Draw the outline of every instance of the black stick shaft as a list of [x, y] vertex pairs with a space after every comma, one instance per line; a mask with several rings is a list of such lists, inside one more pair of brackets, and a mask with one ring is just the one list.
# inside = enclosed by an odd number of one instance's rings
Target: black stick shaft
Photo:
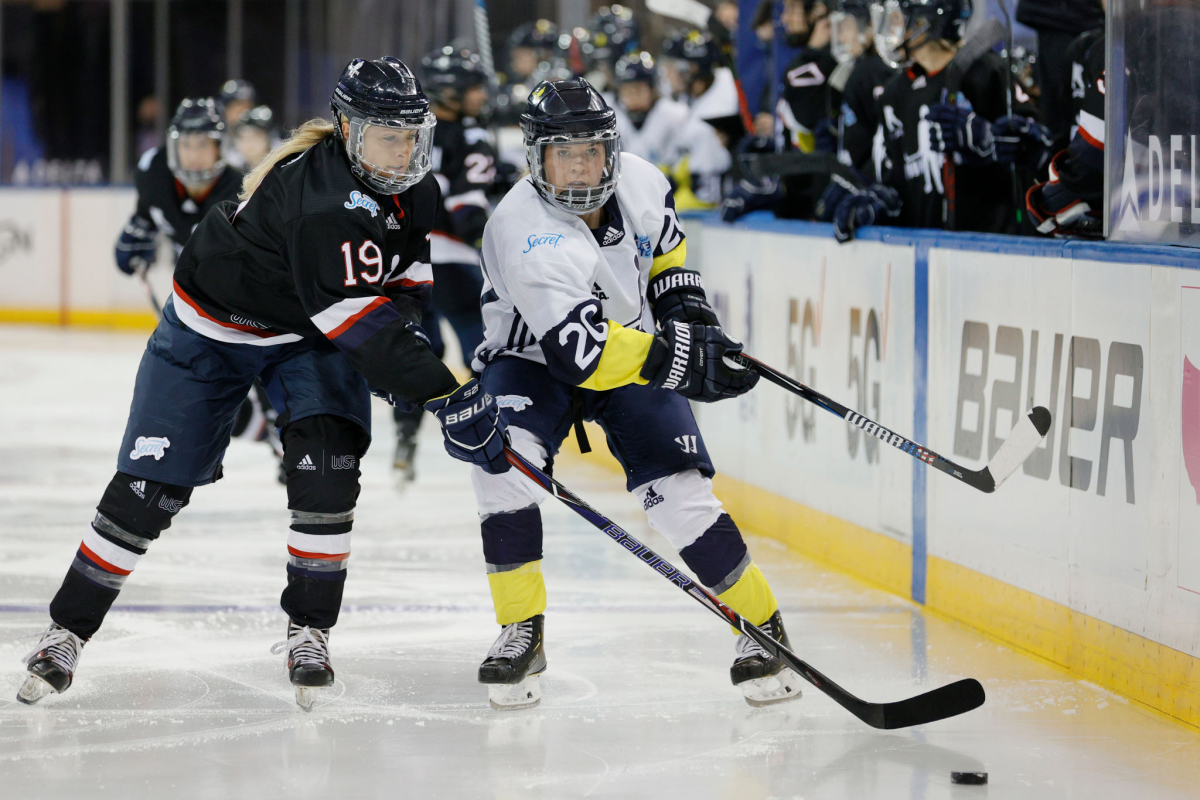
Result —
[[983, 686], [973, 679], [961, 680], [918, 696], [894, 703], [876, 704], [859, 699], [798, 658], [795, 654], [734, 611], [705, 589], [585, 502], [560, 483], [547, 475], [510, 448], [505, 450], [509, 463], [593, 525], [724, 621], [752, 638], [768, 652], [784, 661], [789, 667], [869, 726], [887, 729], [906, 727], [958, 715], [984, 704]]

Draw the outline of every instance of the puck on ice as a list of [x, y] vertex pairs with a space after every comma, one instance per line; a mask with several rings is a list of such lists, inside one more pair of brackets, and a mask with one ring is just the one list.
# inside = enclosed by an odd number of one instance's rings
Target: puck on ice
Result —
[[951, 781], [953, 784], [968, 785], [983, 785], [988, 783], [988, 774], [985, 772], [957, 772], [951, 771]]

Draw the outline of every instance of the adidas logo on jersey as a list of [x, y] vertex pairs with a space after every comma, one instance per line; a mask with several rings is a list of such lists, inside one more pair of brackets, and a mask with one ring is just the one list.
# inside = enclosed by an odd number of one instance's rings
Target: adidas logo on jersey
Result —
[[621, 241], [625, 236], [623, 229], [617, 228], [609, 227], [605, 234], [601, 243], [601, 246], [608, 246], [613, 245]]
[[652, 487], [649, 487], [643, 503], [644, 510], [648, 511], [651, 508], [665, 501], [665, 497], [663, 495], [656, 493]]
[[402, 227], [395, 214], [389, 214], [385, 220], [387, 229], [392, 230], [400, 230]]
[[145, 499], [146, 481], [142, 480], [140, 481], [134, 481], [129, 485], [132, 491], [141, 499]]
[[307, 453], [301, 460], [297, 466], [297, 469], [304, 470], [315, 471], [316, 469], [315, 465]]
[[602, 301], [610, 299], [599, 285], [598, 283], [594, 283], [592, 293], [595, 298]]

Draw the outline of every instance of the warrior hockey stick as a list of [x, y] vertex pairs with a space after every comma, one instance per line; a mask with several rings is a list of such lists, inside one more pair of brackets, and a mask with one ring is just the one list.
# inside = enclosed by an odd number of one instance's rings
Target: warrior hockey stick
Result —
[[965, 468], [857, 413], [752, 357], [740, 353], [725, 356], [731, 360], [758, 373], [769, 381], [831, 412], [867, 433], [895, 447], [920, 461], [985, 493], [991, 493], [1016, 471], [1033, 452], [1048, 432], [1051, 422], [1050, 412], [1044, 407], [1035, 407], [1014, 426], [1008, 437], [983, 469], [976, 471]]
[[984, 688], [976, 679], [964, 679], [909, 699], [890, 703], [872, 703], [857, 698], [800, 659], [788, 649], [735, 612], [714, 596], [555, 480], [544, 473], [510, 448], [505, 449], [509, 463], [646, 564], [726, 622], [753, 639], [765, 650], [783, 661], [787, 666], [868, 725], [882, 729], [897, 729], [936, 721], [965, 713], [981, 706], [985, 700]]

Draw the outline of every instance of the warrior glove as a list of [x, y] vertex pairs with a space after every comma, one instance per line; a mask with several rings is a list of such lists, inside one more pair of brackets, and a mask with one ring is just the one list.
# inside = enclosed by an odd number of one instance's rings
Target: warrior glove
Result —
[[423, 408], [435, 415], [441, 423], [445, 447], [451, 457], [480, 466], [487, 473], [500, 474], [511, 469], [504, 452], [507, 441], [495, 402], [473, 378], [450, 394], [427, 401]]
[[116, 264], [120, 270], [129, 275], [134, 275], [137, 271], [146, 269], [156, 261], [157, 248], [156, 230], [151, 222], [135, 214], [120, 232], [115, 251]]
[[703, 281], [699, 273], [679, 267], [673, 267], [663, 271], [649, 281], [648, 295], [654, 317], [658, 323], [664, 327], [671, 321], [697, 322], [707, 326], [720, 326], [716, 314], [707, 301]]
[[741, 352], [742, 345], [724, 334], [719, 327], [673, 320], [664, 324], [651, 346], [649, 354], [641, 371], [641, 377], [658, 387], [673, 390], [690, 399], [700, 402], [712, 402], [738, 396], [751, 390], [758, 381], [758, 373], [728, 363], [724, 356]]

